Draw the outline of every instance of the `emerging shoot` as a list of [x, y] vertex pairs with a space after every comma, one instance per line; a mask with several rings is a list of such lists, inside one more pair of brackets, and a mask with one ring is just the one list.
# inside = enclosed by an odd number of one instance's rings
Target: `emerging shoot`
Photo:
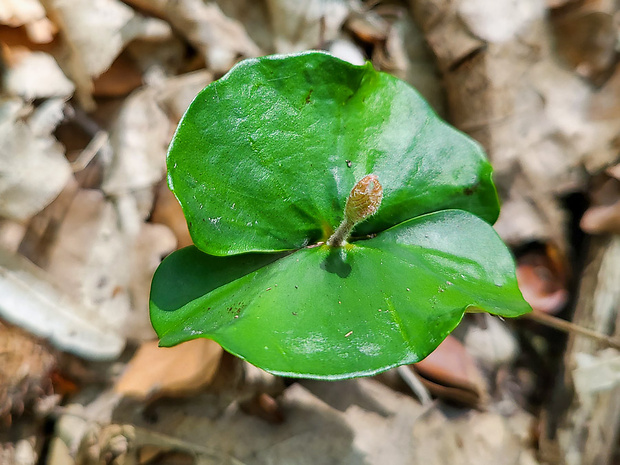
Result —
[[377, 176], [373, 174], [368, 174], [355, 184], [347, 199], [344, 212], [344, 218], [342, 222], [327, 242], [327, 246], [338, 247], [345, 244], [355, 226], [377, 212], [381, 204], [383, 193], [382, 187], [378, 180]]

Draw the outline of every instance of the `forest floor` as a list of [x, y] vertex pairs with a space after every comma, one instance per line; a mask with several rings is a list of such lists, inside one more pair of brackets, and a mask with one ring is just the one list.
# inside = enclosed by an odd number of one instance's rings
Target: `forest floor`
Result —
[[[0, 463], [9, 465], [318, 464], [503, 464], [620, 464], [620, 68], [619, 64], [620, 14], [614, 0], [369, 0], [176, 0], [0, 0], [3, 85], [0, 101]], [[481, 314], [467, 315], [455, 332], [425, 361], [373, 377], [331, 382], [283, 379], [266, 373], [224, 352], [218, 344], [202, 338], [167, 349], [159, 348], [147, 314], [151, 278], [162, 257], [191, 243], [184, 216], [165, 182], [165, 154], [177, 124], [195, 94], [243, 58], [321, 48], [357, 65], [365, 61], [412, 84], [443, 118], [480, 142], [488, 153], [503, 206], [495, 229], [515, 253], [520, 290], [534, 309], [533, 316], [507, 321]]]

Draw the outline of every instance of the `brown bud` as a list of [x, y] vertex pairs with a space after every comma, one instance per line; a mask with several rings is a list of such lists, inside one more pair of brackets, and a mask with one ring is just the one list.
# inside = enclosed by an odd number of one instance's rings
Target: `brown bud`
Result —
[[383, 191], [382, 187], [378, 180], [377, 176], [373, 174], [369, 174], [356, 183], [350, 193], [345, 206], [345, 218], [351, 223], [355, 224], [364, 220], [375, 213], [378, 209], [382, 201]]

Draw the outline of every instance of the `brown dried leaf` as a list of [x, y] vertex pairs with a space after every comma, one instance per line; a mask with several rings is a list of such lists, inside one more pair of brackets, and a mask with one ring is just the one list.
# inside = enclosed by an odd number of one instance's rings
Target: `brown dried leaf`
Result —
[[469, 354], [463, 345], [453, 336], [448, 336], [428, 357], [412, 366], [426, 381], [425, 385], [431, 393], [438, 397], [457, 402], [461, 404], [475, 407], [480, 406], [487, 400], [488, 394], [483, 377], [474, 360]]
[[546, 248], [528, 251], [517, 258], [517, 268], [516, 273], [519, 287], [526, 301], [532, 306], [533, 310], [553, 314], [557, 313], [565, 307], [569, 297], [569, 293], [567, 289], [567, 277], [566, 262], [561, 256], [561, 252], [550, 243]]
[[608, 178], [592, 191], [591, 205], [584, 214], [580, 222], [580, 226], [582, 230], [590, 234], [602, 234], [607, 233], [616, 234], [620, 234], [620, 181], [615, 178]]
[[185, 217], [179, 203], [174, 195], [170, 190], [166, 182], [161, 182], [157, 189], [155, 205], [150, 220], [154, 223], [162, 224], [171, 229], [176, 238], [178, 248], [186, 247], [193, 244], [189, 231]]
[[593, 0], [576, 3], [566, 8], [556, 11], [551, 17], [558, 53], [578, 74], [592, 81], [596, 84], [601, 84], [607, 78], [609, 69], [616, 63], [617, 25], [614, 19], [618, 6], [614, 0]]
[[217, 370], [222, 352], [222, 348], [216, 342], [203, 338], [199, 338], [170, 348], [161, 348], [157, 346], [157, 341], [144, 342], [130, 361], [125, 372], [115, 385], [115, 391], [124, 395], [144, 400], [156, 397], [181, 397], [193, 395], [211, 383]]

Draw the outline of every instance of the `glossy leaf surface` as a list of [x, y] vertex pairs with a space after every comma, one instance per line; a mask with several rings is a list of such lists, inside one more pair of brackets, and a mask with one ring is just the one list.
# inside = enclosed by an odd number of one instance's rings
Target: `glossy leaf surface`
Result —
[[499, 212], [496, 190], [491, 181], [491, 168], [478, 144], [442, 121], [413, 88], [390, 75], [375, 71], [371, 65], [355, 66], [320, 51], [288, 56], [271, 56], [243, 61], [223, 78], [211, 84], [196, 97], [181, 121], [168, 154], [169, 184], [183, 207], [194, 242], [198, 248], [213, 255], [230, 255], [247, 252], [293, 250], [327, 239], [341, 221], [347, 195], [357, 180], [373, 172], [384, 186], [383, 203], [377, 214], [357, 227], [353, 235], [376, 233], [416, 216], [449, 208], [465, 209], [493, 224]]
[[472, 214], [458, 210], [447, 210], [418, 217], [400, 224], [372, 238], [337, 248], [318, 246], [280, 254], [247, 254], [229, 257], [213, 257], [191, 247], [176, 252], [164, 260], [154, 277], [151, 298], [151, 319], [163, 346], [170, 346], [195, 337], [209, 337], [219, 342], [229, 351], [268, 371], [289, 376], [332, 379], [373, 374], [391, 367], [420, 360], [433, 350], [459, 323], [465, 310], [478, 309], [505, 316], [516, 316], [529, 310], [517, 287], [512, 257], [490, 225]]

